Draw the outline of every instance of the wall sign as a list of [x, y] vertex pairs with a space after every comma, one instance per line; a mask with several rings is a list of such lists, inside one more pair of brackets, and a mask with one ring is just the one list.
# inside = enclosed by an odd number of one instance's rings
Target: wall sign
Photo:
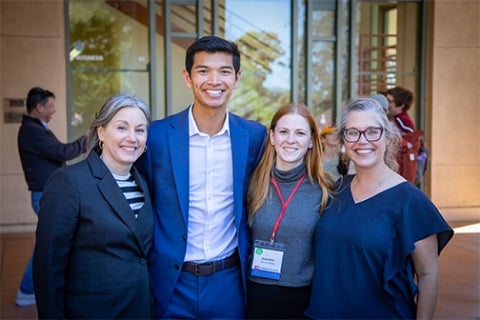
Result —
[[26, 99], [20, 98], [6, 98], [5, 97], [3, 106], [4, 112], [4, 122], [7, 123], [21, 123], [22, 119], [22, 115], [26, 112]]

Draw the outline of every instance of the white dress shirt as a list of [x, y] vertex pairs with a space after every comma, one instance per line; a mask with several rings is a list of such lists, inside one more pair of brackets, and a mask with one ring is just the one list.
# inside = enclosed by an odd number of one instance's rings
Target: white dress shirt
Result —
[[207, 134], [199, 131], [192, 114], [192, 107], [190, 107], [189, 116], [189, 204], [187, 247], [185, 261], [192, 261], [198, 263], [217, 260], [227, 257], [233, 253], [238, 244], [238, 238], [235, 225], [233, 188], [233, 174], [232, 155], [228, 112], [222, 129], [215, 135], [211, 137]]

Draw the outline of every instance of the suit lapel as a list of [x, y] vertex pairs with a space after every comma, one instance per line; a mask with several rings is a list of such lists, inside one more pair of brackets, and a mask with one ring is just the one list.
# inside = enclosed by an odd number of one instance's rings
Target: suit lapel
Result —
[[189, 107], [184, 112], [179, 113], [177, 117], [172, 118], [167, 136], [168, 144], [170, 153], [170, 157], [173, 174], [177, 191], [178, 198], [184, 221], [186, 227], [188, 224], [189, 188], [189, 130], [188, 117]]
[[133, 214], [124, 196], [113, 177], [108, 175], [106, 175], [99, 181], [98, 186], [100, 191], [104, 197], [106, 201], [110, 204], [119, 217], [131, 228], [134, 220]]
[[[134, 234], [138, 244], [143, 253], [144, 250], [143, 243], [137, 232], [137, 222], [130, 207], [118, 185], [106, 167], [98, 156], [92, 151], [88, 158], [94, 176], [99, 178], [98, 187], [100, 192], [104, 198], [111, 206], [116, 214]], [[142, 190], [145, 190], [145, 186], [141, 185]], [[137, 183], [139, 179], [136, 179]]]
[[143, 253], [146, 255], [146, 246], [152, 234], [153, 218], [153, 209], [151, 205], [151, 201], [150, 196], [147, 185], [145, 181], [140, 175], [138, 171], [134, 165], [132, 169], [132, 174], [135, 180], [140, 188], [144, 194], [145, 200], [144, 204], [140, 210], [138, 216], [139, 217], [134, 220], [132, 232], [133, 231], [139, 243]]
[[243, 207], [244, 200], [243, 199], [244, 190], [243, 189], [248, 156], [249, 140], [248, 132], [238, 120], [235, 116], [230, 113], [229, 116], [229, 125], [231, 133], [232, 158], [233, 166], [233, 181], [234, 203], [234, 212], [235, 212], [237, 228], [239, 228]]

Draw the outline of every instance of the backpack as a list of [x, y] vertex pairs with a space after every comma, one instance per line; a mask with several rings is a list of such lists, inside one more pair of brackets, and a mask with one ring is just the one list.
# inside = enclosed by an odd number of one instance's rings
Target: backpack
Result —
[[415, 131], [406, 133], [402, 137], [399, 153], [397, 156], [397, 161], [399, 165], [398, 173], [413, 184], [416, 182], [418, 152], [420, 151], [421, 141], [420, 137], [424, 134], [423, 130], [415, 130]]

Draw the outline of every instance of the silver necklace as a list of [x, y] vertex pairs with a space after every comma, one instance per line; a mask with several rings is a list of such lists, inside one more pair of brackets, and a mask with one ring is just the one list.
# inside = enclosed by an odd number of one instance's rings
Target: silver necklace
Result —
[[[375, 186], [373, 189], [368, 191], [368, 192], [361, 196], [358, 196], [358, 191], [360, 190], [357, 190], [354, 193], [352, 188], [352, 195], [356, 203], [363, 201], [371, 197], [376, 194], [377, 190], [382, 186], [385, 181], [386, 180], [388, 171], [386, 172], [385, 172], [381, 179]], [[359, 184], [357, 181], [357, 189], [361, 186]]]

